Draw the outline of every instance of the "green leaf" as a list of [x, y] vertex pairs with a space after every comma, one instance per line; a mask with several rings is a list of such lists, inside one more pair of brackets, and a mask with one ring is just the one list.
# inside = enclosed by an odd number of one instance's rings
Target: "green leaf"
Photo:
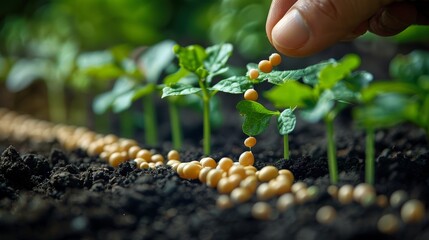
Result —
[[171, 74], [164, 78], [164, 84], [168, 86], [173, 85], [178, 83], [179, 81], [183, 83], [183, 80], [186, 78], [192, 78], [195, 80], [192, 82], [197, 82], [198, 80], [196, 75], [183, 68], [180, 68], [179, 70], [174, 73]]
[[284, 109], [286, 110], [282, 111], [277, 120], [278, 124], [278, 129], [280, 134], [282, 135], [286, 135], [290, 133], [294, 130], [296, 123], [296, 117], [292, 110], [290, 109]]
[[361, 93], [350, 90], [344, 82], [338, 82], [331, 90], [334, 95], [335, 100], [348, 103], [357, 102], [359, 98], [360, 94]]
[[334, 107], [335, 106], [334, 101], [335, 97], [332, 91], [326, 90], [321, 95], [316, 104], [313, 108], [306, 109], [301, 111], [301, 116], [306, 120], [310, 122], [316, 122], [320, 120], [326, 116]]
[[132, 99], [134, 101], [141, 98], [142, 97], [150, 94], [156, 91], [156, 85], [151, 83], [141, 86], [138, 87], [133, 90], [133, 94]]
[[162, 73], [172, 61], [174, 58], [174, 54], [172, 50], [176, 42], [169, 40], [165, 40], [145, 50], [142, 54], [139, 59], [139, 64], [140, 68], [146, 77], [149, 82], [154, 83], [158, 81]]
[[50, 69], [52, 69], [52, 64], [46, 59], [20, 59], [13, 65], [10, 71], [6, 80], [6, 86], [9, 91], [13, 92], [17, 92], [22, 90], [26, 88], [34, 82], [34, 81], [39, 79], [48, 81], [52, 79], [50, 79]]
[[313, 93], [313, 89], [310, 87], [297, 81], [290, 80], [281, 85], [274, 87], [268, 91], [265, 92], [264, 95], [268, 100], [274, 104], [276, 108], [302, 107], [305, 106], [308, 101], [314, 99]]
[[264, 131], [268, 127], [270, 120], [273, 115], [277, 115], [280, 113], [277, 111], [271, 111], [267, 109], [259, 103], [254, 101], [242, 100], [237, 104], [236, 108], [239, 110], [240, 114], [244, 116], [244, 121], [242, 127], [244, 133], [250, 136], [254, 136], [258, 135]]
[[319, 87], [322, 89], [330, 89], [338, 82], [343, 79], [347, 76], [355, 69], [359, 66], [360, 62], [360, 58], [356, 55], [352, 54], [347, 55], [337, 63], [331, 64], [324, 67], [319, 73]]
[[163, 91], [162, 98], [169, 96], [173, 96], [186, 95], [193, 94], [201, 91], [201, 88], [197, 88], [190, 85], [187, 85], [178, 84], [168, 87], [164, 87], [162, 91]]
[[116, 96], [110, 92], [106, 92], [98, 95], [95, 97], [92, 105], [93, 111], [97, 114], [102, 114], [106, 112], [111, 106]]
[[207, 55], [204, 48], [198, 45], [193, 45], [185, 47], [182, 47], [178, 45], [175, 45], [173, 49], [179, 60], [179, 63], [180, 67], [187, 69], [188, 71], [196, 73], [197, 69], [203, 67], [203, 63], [207, 56]]
[[211, 90], [215, 90], [228, 93], [235, 94], [239, 94], [243, 93], [248, 89], [252, 87], [252, 83], [249, 81], [247, 77], [243, 76], [234, 76], [229, 78], [220, 81], [211, 88], [209, 89]]
[[363, 89], [368, 87], [370, 82], [373, 80], [373, 76], [371, 73], [364, 71], [357, 71], [353, 72], [348, 76], [344, 79], [344, 82], [348, 88], [352, 91], [357, 92], [361, 91]]
[[362, 91], [362, 99], [364, 102], [368, 102], [375, 98], [377, 96], [384, 93], [394, 93], [410, 95], [418, 94], [421, 90], [415, 85], [411, 83], [394, 81], [381, 81], [379, 82], [375, 82], [371, 84], [366, 88]]
[[106, 50], [102, 51], [96, 51], [92, 52], [82, 53], [76, 58], [77, 66], [80, 69], [95, 68], [107, 65], [112, 64], [114, 63], [114, 59], [113, 55], [110, 51]]
[[218, 75], [225, 72], [228, 68], [225, 67], [226, 64], [233, 51], [233, 47], [232, 44], [227, 43], [225, 44], [220, 44], [209, 47], [206, 49], [207, 57], [204, 61], [204, 66], [208, 71], [210, 76], [212, 77], [216, 75]]
[[132, 104], [133, 101], [134, 91], [130, 91], [116, 97], [112, 103], [112, 109], [114, 113], [118, 113], [130, 108]]
[[103, 93], [95, 97], [93, 104], [93, 109], [95, 113], [100, 114], [105, 112], [111, 107], [112, 107], [117, 98], [125, 94], [129, 94], [134, 87], [135, 87], [135, 83], [129, 79], [124, 77], [118, 79], [112, 89], [112, 90], [105, 93]]
[[407, 55], [398, 55], [391, 61], [390, 66], [390, 72], [393, 77], [405, 82], [408, 82], [416, 84], [419, 78], [423, 75], [429, 75], [429, 52], [418, 50], [416, 50]]
[[283, 71], [274, 71], [267, 73], [260, 72], [258, 79], [265, 80], [265, 78], [269, 82], [273, 84], [279, 85], [284, 83], [289, 80], [298, 80], [302, 78], [304, 82], [311, 85], [315, 85], [314, 81], [317, 80], [317, 73], [325, 66], [332, 63], [335, 60], [328, 60], [302, 69]]

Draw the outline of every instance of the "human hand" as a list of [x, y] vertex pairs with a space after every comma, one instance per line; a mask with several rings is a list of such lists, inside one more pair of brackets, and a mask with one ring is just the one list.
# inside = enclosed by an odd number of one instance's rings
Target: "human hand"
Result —
[[306, 56], [317, 52], [339, 41], [351, 40], [369, 31], [381, 36], [389, 36], [394, 35], [404, 30], [409, 26], [413, 24], [429, 24], [429, 0], [411, 0], [407, 1], [383, 0], [273, 0], [271, 6], [267, 19], [266, 26], [267, 35], [272, 45], [280, 52], [286, 55], [293, 56]]

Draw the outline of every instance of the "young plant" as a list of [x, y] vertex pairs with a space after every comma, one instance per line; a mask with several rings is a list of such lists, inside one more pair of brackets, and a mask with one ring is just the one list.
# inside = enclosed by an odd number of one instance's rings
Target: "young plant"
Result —
[[289, 78], [284, 80], [282, 85], [275, 87], [264, 94], [276, 107], [291, 108], [297, 107], [300, 111], [302, 118], [310, 122], [315, 122], [322, 120], [325, 122], [326, 128], [328, 146], [327, 146], [328, 164], [331, 182], [335, 184], [338, 182], [338, 172], [336, 156], [336, 148], [334, 130], [334, 120], [338, 113], [346, 107], [350, 103], [357, 102], [359, 97], [359, 91], [363, 88], [372, 80], [372, 76], [365, 72], [351, 72], [359, 66], [360, 60], [356, 55], [347, 55], [338, 62], [331, 61], [323, 66], [315, 68], [309, 75], [305, 76], [301, 75], [303, 82], [295, 81], [300, 78]]
[[[145, 50], [135, 59], [126, 58], [122, 60], [122, 70], [112, 90], [100, 95], [95, 99], [94, 106], [95, 112], [100, 113], [107, 111], [110, 107], [116, 113], [124, 111], [130, 108], [133, 102], [141, 98], [143, 105], [143, 119], [145, 135], [145, 140], [146, 144], [153, 146], [158, 143], [158, 137], [156, 116], [154, 98], [157, 92], [157, 82], [164, 71], [170, 64], [174, 56], [170, 51], [175, 42], [167, 40], [155, 45]], [[125, 120], [124, 124], [129, 125], [131, 119]]]
[[228, 93], [237, 94], [242, 93], [252, 86], [250, 82], [243, 84], [238, 83], [231, 78], [220, 81], [212, 86], [213, 78], [218, 75], [225, 73], [228, 69], [226, 64], [232, 52], [233, 48], [231, 44], [221, 44], [209, 47], [205, 49], [198, 45], [194, 45], [183, 47], [176, 45], [173, 50], [179, 61], [180, 69], [166, 80], [162, 97], [181, 96], [195, 94], [200, 97], [203, 107], [203, 150], [204, 154], [209, 155], [211, 146], [211, 128], [210, 124], [211, 106], [214, 95], [219, 91]]

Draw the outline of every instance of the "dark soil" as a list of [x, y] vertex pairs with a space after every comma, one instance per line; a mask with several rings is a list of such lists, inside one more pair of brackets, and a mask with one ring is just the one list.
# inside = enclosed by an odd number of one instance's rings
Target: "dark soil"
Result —
[[[317, 198], [304, 204], [294, 206], [282, 214], [275, 210], [271, 221], [262, 221], [253, 219], [250, 211], [255, 199], [227, 210], [220, 210], [214, 204], [219, 193], [199, 182], [180, 179], [169, 167], [160, 167], [154, 170], [137, 170], [132, 163], [123, 163], [116, 169], [108, 166], [106, 162], [95, 157], [88, 157], [81, 149], [69, 153], [62, 150], [54, 142], [35, 146], [29, 143], [19, 143], [3, 142], [0, 146], [1, 157], [0, 162], [0, 239], [200, 239], [297, 239], [301, 240], [322, 239], [429, 239], [429, 216], [417, 224], [403, 224], [396, 235], [384, 235], [377, 230], [376, 223], [383, 213], [393, 213], [399, 216], [399, 209], [391, 207], [382, 208], [375, 205], [367, 207], [356, 204], [341, 205], [324, 191], [329, 184], [325, 147], [324, 128], [320, 125], [301, 125], [290, 137], [292, 154], [291, 161], [282, 160], [281, 143], [276, 135], [269, 133], [262, 136], [254, 150], [257, 168], [273, 163], [280, 168], [290, 169], [297, 179], [319, 187], [322, 191]], [[429, 149], [425, 134], [413, 126], [406, 125], [387, 131], [378, 131], [376, 138], [377, 155], [376, 186], [377, 192], [388, 196], [394, 191], [400, 189], [406, 190], [412, 198], [421, 199], [429, 208]], [[363, 181], [364, 135], [349, 126], [339, 123], [337, 129], [339, 169], [341, 173], [339, 186], [348, 183], [357, 184]], [[244, 149], [242, 145], [243, 136], [235, 130], [228, 131], [229, 138], [214, 138], [214, 157], [230, 156], [236, 159]], [[338, 215], [333, 224], [321, 225], [315, 219], [315, 212], [323, 205], [330, 205], [337, 209]], [[200, 148], [188, 147], [181, 154], [183, 161], [192, 161], [202, 156]], [[158, 152], [167, 153], [168, 147], [159, 147]], [[275, 207], [275, 198], [269, 202]]]

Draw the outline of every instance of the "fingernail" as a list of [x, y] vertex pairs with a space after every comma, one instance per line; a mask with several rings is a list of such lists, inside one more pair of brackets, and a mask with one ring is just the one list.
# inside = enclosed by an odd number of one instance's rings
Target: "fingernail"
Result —
[[275, 25], [272, 31], [272, 37], [274, 44], [282, 48], [287, 49], [297, 49], [303, 46], [308, 40], [310, 36], [310, 32], [304, 20], [298, 10], [292, 10], [283, 18]]

